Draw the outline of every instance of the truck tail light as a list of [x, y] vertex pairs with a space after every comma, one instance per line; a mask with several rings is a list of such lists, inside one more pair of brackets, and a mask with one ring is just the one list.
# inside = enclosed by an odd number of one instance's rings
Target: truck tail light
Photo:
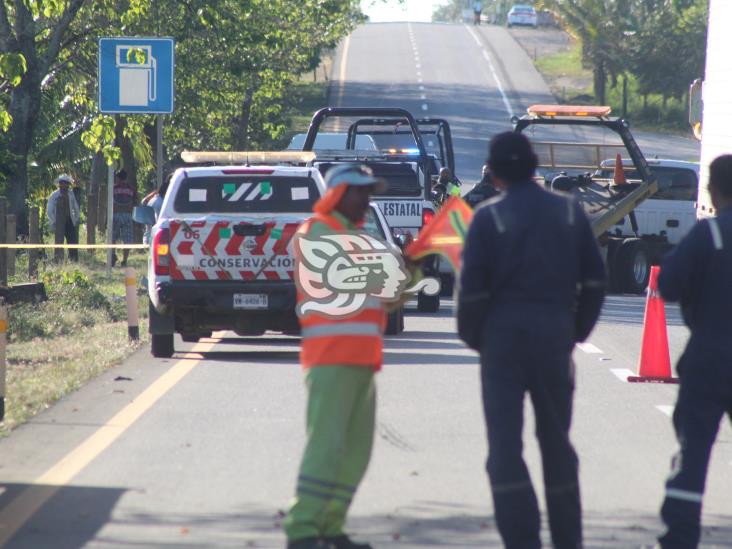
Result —
[[153, 260], [154, 270], [156, 275], [169, 275], [170, 269], [170, 232], [168, 228], [162, 228], [156, 232], [153, 241]]
[[426, 226], [427, 225], [431, 222], [435, 215], [434, 211], [430, 209], [424, 208], [422, 212], [422, 227]]

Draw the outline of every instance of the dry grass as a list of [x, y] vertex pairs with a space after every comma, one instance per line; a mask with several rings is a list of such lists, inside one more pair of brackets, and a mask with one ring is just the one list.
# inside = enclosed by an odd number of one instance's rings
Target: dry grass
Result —
[[0, 435], [5, 435], [12, 429], [48, 407], [65, 395], [77, 389], [107, 369], [120, 363], [149, 339], [146, 321], [141, 321], [139, 342], [129, 342], [126, 322], [98, 324], [74, 334], [50, 339], [37, 339], [8, 346], [6, 406], [5, 420], [0, 426]]
[[[38, 305], [24, 304], [12, 305], [9, 310], [9, 344], [7, 348], [6, 407], [4, 420], [0, 425], [0, 436], [5, 436], [13, 429], [69, 393], [77, 389], [107, 369], [121, 363], [133, 352], [148, 341], [147, 324], [148, 299], [146, 295], [138, 295], [138, 308], [140, 315], [140, 342], [129, 342], [127, 332], [124, 279], [124, 270], [117, 268], [108, 276], [103, 261], [103, 255], [85, 253], [81, 262], [56, 265], [51, 262], [41, 264], [40, 280], [45, 280], [49, 301]], [[134, 253], [130, 256], [130, 264], [136, 267], [139, 280], [146, 270], [144, 254]], [[12, 283], [27, 281], [27, 258], [20, 256], [18, 260], [17, 275]]]

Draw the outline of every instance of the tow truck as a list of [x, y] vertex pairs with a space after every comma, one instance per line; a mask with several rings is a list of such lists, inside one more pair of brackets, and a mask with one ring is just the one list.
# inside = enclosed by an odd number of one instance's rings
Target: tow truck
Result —
[[[374, 196], [373, 200], [377, 203], [397, 239], [417, 237], [419, 230], [434, 217], [434, 208], [431, 201], [432, 178], [437, 175], [437, 164], [435, 158], [427, 152], [419, 125], [409, 111], [399, 108], [369, 108], [327, 107], [316, 112], [311, 121], [303, 146], [303, 152], [312, 152], [316, 157], [312, 164], [318, 168], [323, 175], [334, 165], [351, 162], [368, 165], [377, 176], [384, 178], [388, 183], [388, 188], [383, 194]], [[314, 148], [319, 133], [339, 131], [345, 119], [349, 131], [345, 149], [326, 150]], [[440, 304], [440, 296], [421, 293], [416, 297], [419, 312], [437, 312]], [[426, 276], [439, 276], [439, 257], [433, 255], [423, 263], [423, 271]], [[378, 150], [360, 150], [355, 148], [359, 135], [371, 135]], [[396, 144], [393, 138], [385, 140], [386, 136], [399, 136], [400, 144]]]
[[[650, 257], [656, 255], [654, 248], [662, 243], [640, 235], [634, 209], [658, 190], [657, 182], [642, 152], [631, 133], [628, 122], [621, 118], [610, 116], [611, 108], [603, 106], [534, 105], [528, 108], [526, 116], [512, 118], [515, 131], [527, 134], [539, 158], [538, 176], [541, 183], [554, 190], [573, 194], [581, 204], [588, 216], [605, 258], [611, 284], [611, 291], [629, 293], [642, 293], [646, 289], [650, 274]], [[633, 162], [633, 178], [623, 183], [602, 176], [601, 163], [608, 158], [615, 158], [619, 155]], [[621, 226], [626, 215], [630, 220], [633, 236], [628, 236]], [[573, 140], [560, 139], [569, 133], [573, 135]]]

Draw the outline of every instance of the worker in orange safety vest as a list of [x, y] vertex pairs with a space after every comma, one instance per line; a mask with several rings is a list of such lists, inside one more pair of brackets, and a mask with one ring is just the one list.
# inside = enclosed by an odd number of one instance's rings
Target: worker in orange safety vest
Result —
[[[307, 440], [297, 480], [297, 489], [284, 524], [288, 540], [287, 549], [370, 549], [371, 545], [353, 542], [343, 531], [349, 507], [370, 460], [375, 426], [375, 374], [382, 365], [383, 332], [386, 325], [385, 304], [367, 288], [360, 293], [344, 294], [329, 294], [328, 280], [323, 281], [324, 272], [346, 274], [380, 271], [373, 263], [380, 253], [385, 257], [390, 253], [384, 248], [368, 251], [356, 256], [356, 261], [371, 262], [370, 267], [356, 265], [344, 255], [340, 265], [334, 259], [336, 250], [371, 242], [378, 247], [379, 243], [369, 238], [361, 227], [373, 193], [381, 191], [387, 183], [375, 177], [368, 167], [355, 164], [342, 164], [326, 173], [326, 193], [314, 206], [315, 215], [301, 226], [294, 240], [298, 293], [298, 315], [301, 327], [301, 358], [307, 390]], [[309, 270], [304, 251], [307, 242], [310, 247], [322, 246], [311, 256], [332, 266]], [[341, 278], [342, 287], [363, 282], [363, 277]], [[339, 249], [333, 245], [339, 237], [343, 241]], [[324, 296], [331, 295], [330, 302]]]

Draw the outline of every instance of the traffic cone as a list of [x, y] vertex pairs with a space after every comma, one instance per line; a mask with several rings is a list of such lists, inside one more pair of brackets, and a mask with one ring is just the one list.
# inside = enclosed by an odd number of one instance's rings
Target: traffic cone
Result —
[[639, 364], [638, 376], [629, 376], [627, 382], [663, 383], [678, 383], [678, 378], [672, 377], [671, 371], [665, 312], [665, 304], [658, 291], [658, 276], [660, 270], [658, 266], [652, 266], [650, 276], [644, 318], [641, 354]]
[[621, 155], [619, 152], [616, 156], [614, 171], [614, 175], [613, 180], [615, 185], [626, 184], [627, 182], [623, 168]]

